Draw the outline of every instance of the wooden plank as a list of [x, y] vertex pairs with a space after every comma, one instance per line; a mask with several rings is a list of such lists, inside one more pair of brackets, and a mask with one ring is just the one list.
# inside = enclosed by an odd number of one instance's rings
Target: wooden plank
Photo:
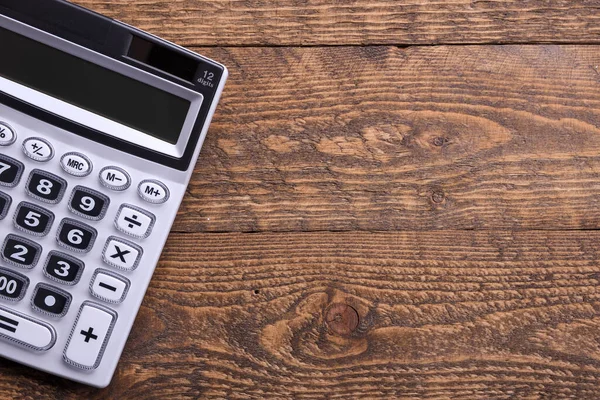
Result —
[[279, 0], [266, 2], [258, 0], [229, 1], [225, 0], [202, 1], [192, 0], [78, 0], [74, 2], [185, 45], [222, 46], [253, 46], [358, 45], [385, 44], [389, 45], [491, 43], [600, 43], [600, 17], [597, 0], [570, 0], [489, 1], [455, 0], [451, 2], [438, 1], [388, 0], [357, 0], [350, 2], [333, 2], [326, 0], [293, 1]]
[[175, 226], [176, 231], [256, 231], [498, 229], [596, 229], [600, 224], [600, 54], [595, 46], [447, 46], [401, 49], [395, 47], [285, 48], [200, 48], [196, 49], [231, 66], [230, 79]]
[[[476, 399], [509, 398], [595, 398], [600, 382], [600, 263], [600, 232], [451, 232], [241, 234], [175, 234], [170, 238], [162, 261], [157, 270], [111, 386], [103, 392], [89, 389], [0, 360], [0, 391], [24, 398], [219, 398], [236, 399], [259, 398], [430, 398]], [[358, 326], [348, 334], [336, 334], [335, 315], [327, 315], [334, 303], [352, 307], [359, 316]], [[339, 315], [341, 324], [349, 315]]]

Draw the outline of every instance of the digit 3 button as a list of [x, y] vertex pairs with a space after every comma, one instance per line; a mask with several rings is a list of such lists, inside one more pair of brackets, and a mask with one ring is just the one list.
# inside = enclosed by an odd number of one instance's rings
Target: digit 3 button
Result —
[[26, 186], [27, 193], [32, 197], [43, 202], [54, 204], [58, 203], [61, 201], [68, 183], [63, 179], [55, 175], [45, 171], [36, 169], [30, 173]]
[[62, 290], [46, 284], [40, 283], [35, 287], [32, 299], [32, 308], [37, 311], [44, 314], [55, 317], [63, 317], [67, 312], [72, 298], [70, 294]]
[[58, 251], [51, 251], [48, 255], [44, 269], [44, 273], [48, 278], [63, 284], [70, 285], [76, 285], [80, 279], [85, 266], [84, 262], [74, 257]]

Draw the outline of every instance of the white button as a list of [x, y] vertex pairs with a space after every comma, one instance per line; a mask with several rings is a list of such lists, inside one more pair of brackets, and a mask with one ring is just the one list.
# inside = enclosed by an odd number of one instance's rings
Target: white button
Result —
[[90, 370], [98, 367], [102, 358], [103, 353], [110, 336], [117, 317], [116, 312], [97, 304], [86, 301], [82, 305], [75, 323], [75, 325], [67, 342], [63, 355], [65, 362], [82, 369]]
[[27, 139], [23, 143], [23, 150], [26, 156], [36, 161], [43, 162], [49, 161], [53, 158], [54, 154], [54, 150], [50, 143], [44, 139], [32, 137]]
[[155, 216], [152, 214], [140, 208], [131, 205], [123, 204], [118, 213], [115, 220], [115, 225], [117, 229], [129, 235], [140, 239], [147, 238], [151, 233], [155, 220]]
[[70, 152], [72, 153], [67, 153], [62, 156], [60, 164], [63, 170], [69, 174], [74, 176], [81, 177], [88, 176], [91, 172], [93, 167], [91, 162], [89, 158], [80, 153]]
[[10, 145], [15, 142], [16, 138], [16, 134], [14, 130], [8, 125], [2, 122], [0, 122], [0, 146], [6, 146]]
[[104, 248], [102, 256], [105, 263], [111, 266], [124, 270], [131, 271], [137, 268], [143, 252], [142, 248], [135, 244], [111, 235], [108, 239]]
[[121, 191], [125, 190], [129, 187], [131, 183], [131, 179], [129, 175], [126, 171], [121, 168], [114, 166], [109, 166], [104, 168], [100, 171], [99, 178], [101, 183], [106, 187], [113, 190], [117, 191]]
[[113, 273], [109, 271], [98, 269], [95, 272], [90, 285], [90, 291], [92, 295], [104, 301], [112, 303], [120, 303], [125, 299], [130, 283], [128, 279], [119, 275]]
[[37, 351], [45, 351], [51, 348], [54, 344], [56, 340], [56, 332], [49, 324], [39, 321], [20, 313], [0, 307], [0, 337], [4, 338], [12, 342]]
[[165, 184], [159, 181], [155, 180], [144, 180], [139, 184], [138, 188], [138, 192], [141, 198], [146, 201], [152, 203], [156, 204], [160, 204], [165, 203], [168, 199], [170, 195], [169, 191]]

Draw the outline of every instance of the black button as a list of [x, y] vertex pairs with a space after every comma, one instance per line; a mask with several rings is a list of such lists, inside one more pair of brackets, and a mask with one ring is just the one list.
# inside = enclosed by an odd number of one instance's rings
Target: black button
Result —
[[66, 218], [62, 220], [58, 230], [57, 240], [60, 245], [74, 251], [81, 252], [89, 252], [93, 246], [94, 243], [97, 236], [97, 231], [93, 228], [87, 225], [72, 219]]
[[4, 219], [8, 213], [8, 211], [12, 202], [12, 198], [7, 194], [2, 192], [0, 192], [0, 220]]
[[23, 275], [17, 273], [4, 268], [0, 268], [0, 297], [9, 300], [16, 301], [20, 300], [24, 297], [26, 289], [29, 284], [29, 279]]
[[47, 210], [27, 202], [21, 202], [17, 207], [14, 219], [14, 223], [16, 227], [30, 234], [38, 236], [45, 236], [49, 231], [54, 220], [54, 214]]
[[84, 268], [84, 262], [66, 254], [56, 251], [51, 251], [47, 258], [44, 270], [44, 274], [48, 277], [61, 283], [72, 285], [76, 284], [79, 280]]
[[14, 187], [19, 183], [22, 173], [24, 169], [24, 164], [12, 158], [5, 155], [0, 154], [0, 185], [10, 187]]
[[69, 207], [72, 212], [85, 218], [97, 221], [103, 219], [109, 204], [109, 198], [101, 193], [82, 186], [76, 186], [73, 191], [69, 203]]
[[36, 266], [43, 248], [38, 244], [32, 241], [16, 235], [10, 234], [5, 239], [2, 249], [2, 257], [4, 261], [13, 265], [29, 269]]
[[72, 299], [71, 295], [64, 291], [49, 285], [40, 283], [36, 286], [32, 300], [32, 307], [37, 311], [60, 317], [66, 314]]
[[34, 169], [30, 175], [27, 184], [27, 192], [33, 197], [39, 200], [50, 203], [55, 204], [61, 201], [68, 183], [63, 179], [55, 175], [39, 169]]

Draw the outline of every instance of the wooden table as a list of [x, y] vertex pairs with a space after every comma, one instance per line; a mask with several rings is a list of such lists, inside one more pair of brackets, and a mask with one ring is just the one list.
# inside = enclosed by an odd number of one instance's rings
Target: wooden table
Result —
[[111, 386], [99, 391], [4, 361], [0, 361], [0, 397], [120, 399], [135, 398], [319, 399], [386, 398], [470, 399], [583, 399], [600, 397], [600, 1], [518, 1], [310, 0], [306, 1], [77, 0], [81, 4], [174, 41], [228, 65], [231, 76], [165, 252], [150, 287]]

